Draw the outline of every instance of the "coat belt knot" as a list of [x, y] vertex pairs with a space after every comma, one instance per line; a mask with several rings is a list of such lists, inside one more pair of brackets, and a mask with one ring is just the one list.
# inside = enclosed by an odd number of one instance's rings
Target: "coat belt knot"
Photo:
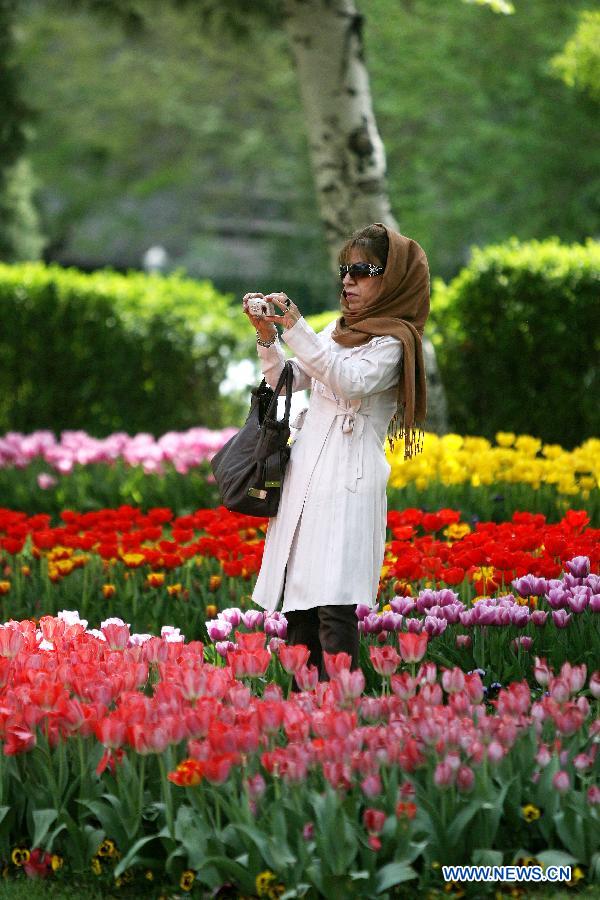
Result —
[[350, 491], [356, 492], [358, 479], [363, 476], [363, 458], [365, 415], [355, 410], [342, 409], [338, 411], [337, 416], [343, 416], [341, 428], [343, 433], [352, 435], [348, 453], [350, 462], [346, 477], [345, 488]]

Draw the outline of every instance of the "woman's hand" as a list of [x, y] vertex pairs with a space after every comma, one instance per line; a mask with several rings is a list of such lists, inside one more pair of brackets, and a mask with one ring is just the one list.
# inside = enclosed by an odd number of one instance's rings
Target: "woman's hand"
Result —
[[251, 293], [244, 294], [243, 301], [243, 310], [253, 326], [260, 336], [262, 340], [271, 340], [276, 333], [276, 329], [267, 319], [267, 317], [260, 316], [258, 317], [251, 314], [248, 310], [248, 301], [252, 299], [265, 299], [263, 293]]
[[264, 321], [282, 325], [287, 330], [293, 327], [302, 315], [295, 303], [290, 300], [284, 292], [275, 292], [264, 297], [265, 300], [271, 302], [284, 312], [282, 316], [265, 316]]

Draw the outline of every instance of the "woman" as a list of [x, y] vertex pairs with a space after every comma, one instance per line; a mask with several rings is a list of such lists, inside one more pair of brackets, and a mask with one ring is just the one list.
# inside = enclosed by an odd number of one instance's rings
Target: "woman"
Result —
[[310, 404], [294, 424], [299, 428], [292, 447], [277, 515], [269, 520], [262, 563], [252, 600], [270, 611], [280, 604], [288, 622], [288, 643], [307, 645], [323, 679], [323, 653], [349, 652], [353, 669], [359, 666], [359, 638], [355, 613], [357, 603], [374, 605], [384, 556], [387, 503], [386, 486], [390, 471], [383, 447], [386, 431], [391, 442], [404, 436], [406, 458], [419, 451], [426, 406], [426, 388], [421, 336], [429, 311], [429, 275], [426, 254], [416, 242], [378, 223], [355, 233], [340, 251], [341, 317], [317, 335], [283, 292], [265, 295], [283, 314], [259, 319], [248, 312], [247, 301], [264, 295], [250, 292], [243, 299], [244, 310], [257, 331], [257, 347], [265, 380], [274, 388], [285, 361], [274, 324], [283, 324], [282, 338], [293, 351], [294, 390], [310, 389]]

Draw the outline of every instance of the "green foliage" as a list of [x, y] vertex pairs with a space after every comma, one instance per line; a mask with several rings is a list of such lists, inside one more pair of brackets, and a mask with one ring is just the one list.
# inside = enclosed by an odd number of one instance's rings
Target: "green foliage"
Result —
[[50, 242], [47, 258], [89, 269], [110, 265], [123, 269], [139, 267], [147, 247], [158, 243], [167, 249], [172, 264], [199, 278], [210, 278], [220, 290], [242, 294], [247, 291], [284, 289], [304, 301], [303, 310], [322, 306], [323, 281], [330, 277], [315, 217], [314, 194], [295, 76], [288, 59], [285, 35], [260, 28], [246, 37], [243, 53], [237, 40], [205, 28], [196, 5], [184, 9], [170, 4], [151, 5], [135, 4], [146, 15], [143, 28], [130, 34], [114, 17], [99, 22], [95, 12], [36, 6], [22, 15], [20, 56], [28, 94], [34, 98], [39, 111], [35, 140], [34, 169], [45, 174], [38, 201]]
[[556, 55], [552, 60], [552, 67], [557, 74], [568, 86], [589, 92], [596, 100], [600, 100], [600, 11], [584, 10], [579, 14], [577, 27], [574, 34], [567, 42], [561, 53]]
[[[173, 260], [197, 277], [209, 277], [221, 290], [276, 289], [282, 284], [308, 313], [331, 306], [336, 293], [315, 212], [315, 196], [298, 86], [284, 32], [259, 22], [250, 28], [243, 47], [221, 28], [207, 30], [198, 17], [208, 4], [113, 3], [109, 6], [142, 11], [146, 28], [130, 35], [116, 22], [97, 21], [96, 10], [68, 10], [58, 3], [23, 6], [19, 21], [24, 86], [39, 112], [32, 152], [35, 172], [45, 175], [39, 198], [50, 258], [85, 266], [137, 266], [148, 245], [163, 243]], [[457, 273], [471, 245], [503, 240], [512, 233], [524, 239], [554, 234], [573, 242], [595, 233], [598, 220], [598, 173], [592, 162], [597, 144], [596, 105], [587, 96], [569, 91], [550, 71], [548, 60], [563, 47], [588, 0], [559, 4], [552, 0], [516, 4], [515, 15], [496, 15], [481, 6], [435, 0], [358, 0], [365, 19], [366, 54], [378, 123], [387, 149], [391, 203], [403, 231], [417, 239], [427, 251], [432, 271], [447, 279]], [[217, 17], [240, 7], [213, 3]], [[246, 4], [253, 14], [262, 4]]]
[[106, 270], [91, 274], [35, 263], [13, 265], [0, 265], [0, 305], [3, 327], [0, 337], [0, 430], [84, 429], [100, 437], [118, 430], [129, 432], [146, 431], [157, 436], [167, 431], [199, 425], [214, 427], [230, 423], [232, 411], [218, 394], [229, 360], [250, 353], [248, 325], [239, 308], [234, 307], [208, 283], [198, 283], [175, 274], [168, 277], [131, 273], [125, 276]]
[[308, 323], [313, 329], [317, 333], [322, 330], [335, 319], [339, 317], [340, 313], [339, 310], [327, 310], [323, 312], [306, 317]]
[[40, 257], [45, 241], [41, 234], [39, 217], [33, 201], [33, 194], [38, 182], [34, 177], [30, 161], [22, 156], [18, 161], [4, 171], [4, 186], [2, 196], [0, 196], [0, 219], [2, 226], [0, 233], [0, 256], [7, 260], [34, 260]]
[[432, 273], [450, 279], [468, 260], [469, 246], [500, 242], [515, 234], [521, 240], [558, 235], [563, 241], [578, 242], [598, 232], [600, 179], [597, 164], [597, 106], [588, 96], [570, 91], [551, 72], [549, 62], [573, 31], [578, 11], [589, 6], [588, 0], [557, 4], [555, 0], [515, 3], [515, 15], [498, 15], [475, 6], [435, 0], [372, 0], [364, 6], [367, 57], [378, 124], [386, 145], [392, 205], [403, 232], [416, 239], [427, 251]]
[[600, 381], [597, 363], [600, 346], [600, 306], [597, 299], [600, 276], [600, 243], [590, 240], [584, 245], [562, 245], [557, 238], [521, 243], [515, 237], [503, 244], [474, 249], [470, 264], [447, 286], [438, 279], [434, 285], [433, 308], [434, 342], [447, 395], [452, 428], [489, 437], [507, 428], [571, 447], [600, 432]]
[[32, 201], [33, 184], [30, 170], [23, 156], [27, 142], [27, 124], [32, 115], [31, 108], [23, 101], [21, 88], [22, 74], [14, 59], [14, 32], [13, 23], [16, 11], [16, 0], [0, 0], [0, 235], [0, 259], [12, 260], [38, 257], [42, 247], [37, 218]]

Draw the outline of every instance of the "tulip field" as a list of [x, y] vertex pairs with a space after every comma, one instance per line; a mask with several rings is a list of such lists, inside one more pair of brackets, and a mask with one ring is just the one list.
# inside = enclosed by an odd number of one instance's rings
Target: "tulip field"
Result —
[[[0, 448], [0, 652], [0, 892], [38, 879], [123, 897], [272, 898], [546, 897], [566, 891], [593, 896], [600, 879], [600, 548], [598, 440], [568, 453], [525, 436], [499, 435], [495, 448], [474, 438], [428, 436], [423, 458], [402, 463], [400, 451], [391, 460], [387, 542], [376, 607], [357, 606], [362, 666], [352, 672], [345, 653], [325, 657], [328, 680], [320, 681], [304, 647], [287, 644], [285, 615], [256, 608], [250, 596], [261, 561], [268, 520], [234, 514], [217, 505], [206, 462], [229, 434], [196, 433], [182, 449], [173, 434], [153, 443], [145, 436], [137, 440], [137, 456], [125, 436], [113, 436], [112, 449], [86, 444], [87, 436], [4, 435]], [[518, 876], [475, 882], [448, 876], [445, 866], [517, 867]]]

